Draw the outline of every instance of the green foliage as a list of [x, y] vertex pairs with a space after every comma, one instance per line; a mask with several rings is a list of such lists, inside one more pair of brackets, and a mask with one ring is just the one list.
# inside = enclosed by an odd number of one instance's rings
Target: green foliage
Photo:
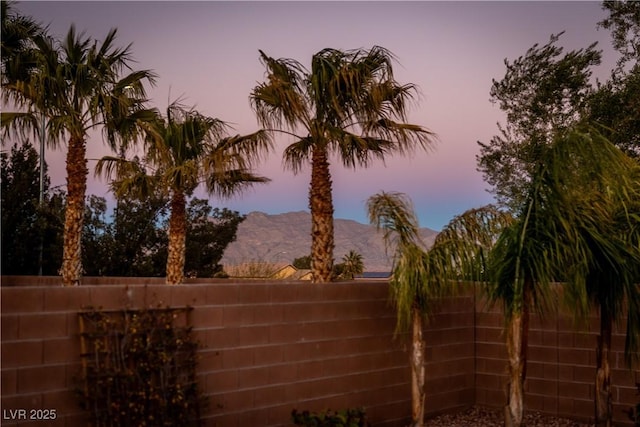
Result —
[[617, 75], [599, 87], [590, 100], [590, 111], [588, 117], [590, 121], [600, 126], [600, 131], [614, 144], [631, 156], [640, 159], [640, 95], [640, 65], [636, 65], [628, 73]]
[[[51, 191], [45, 168], [44, 195], [43, 206], [39, 205], [39, 170], [38, 153], [28, 141], [20, 145], [14, 145], [9, 152], [2, 152], [1, 159], [2, 249], [2, 274], [35, 275], [39, 270], [39, 242], [43, 241], [42, 271], [44, 275], [56, 275], [62, 259], [62, 238], [65, 204], [65, 194], [60, 191]], [[92, 195], [87, 198], [82, 232], [83, 264], [87, 276], [163, 276], [167, 253], [166, 214], [167, 196], [155, 193], [143, 198], [135, 198], [128, 194], [119, 198], [111, 218], [107, 219], [107, 204], [104, 198]], [[221, 269], [219, 262], [227, 245], [235, 239], [237, 228], [244, 217], [227, 209], [212, 209], [205, 200], [194, 198], [190, 202], [187, 212], [187, 271], [191, 276], [212, 277]]]
[[62, 255], [61, 236], [64, 211], [64, 199], [58, 192], [51, 192], [45, 163], [44, 182], [44, 197], [42, 206], [39, 202], [40, 171], [38, 154], [29, 141], [25, 141], [19, 147], [16, 143], [11, 147], [10, 154], [4, 151], [1, 155], [1, 188], [0, 192], [2, 211], [2, 226], [0, 230], [2, 243], [2, 274], [34, 275], [39, 273], [39, 249], [41, 243], [43, 248], [42, 265], [43, 274], [56, 274]]
[[293, 266], [298, 269], [311, 269], [311, 257], [310, 255], [306, 255], [306, 256], [295, 258], [292, 263]]
[[603, 2], [602, 9], [609, 12], [609, 16], [600, 22], [598, 25], [606, 29], [611, 30], [613, 43], [614, 48], [621, 54], [618, 64], [621, 72], [625, 64], [633, 61], [637, 62], [640, 57], [640, 5], [637, 1], [623, 0], [618, 0], [614, 1], [608, 0]]
[[229, 196], [255, 183], [269, 182], [267, 178], [251, 174], [251, 168], [271, 146], [271, 141], [267, 134], [262, 132], [241, 136], [227, 136], [228, 124], [221, 120], [206, 116], [175, 101], [167, 107], [166, 116], [162, 117], [159, 111], [154, 111], [154, 119], [143, 125], [145, 136], [145, 157], [141, 159], [137, 156], [131, 159], [121, 157], [105, 156], [98, 161], [95, 171], [96, 175], [103, 175], [113, 179], [113, 187], [116, 194], [121, 195], [132, 192], [140, 196], [146, 196], [155, 191], [164, 191], [171, 195], [180, 194], [191, 196], [196, 188], [203, 182], [210, 194]]
[[482, 280], [486, 277], [489, 252], [502, 230], [510, 224], [512, 220], [510, 215], [491, 206], [470, 210], [452, 219], [437, 237], [432, 247], [428, 251], [418, 235], [418, 223], [409, 198], [401, 193], [382, 193], [369, 197], [367, 204], [370, 222], [384, 232], [383, 236], [386, 246], [394, 250], [394, 263], [392, 276], [390, 282], [390, 293], [398, 314], [397, 331], [403, 331], [410, 327], [414, 307], [428, 315], [437, 298], [452, 290], [452, 282], [460, 280]]
[[342, 261], [341, 265], [342, 267], [340, 273], [335, 277], [352, 280], [356, 275], [363, 273], [364, 269], [364, 265], [362, 255], [358, 253], [351, 249], [347, 254], [344, 255]]
[[15, 1], [1, 0], [1, 31], [0, 42], [1, 48], [2, 76], [3, 82], [24, 78], [32, 71], [35, 64], [33, 39], [43, 34], [45, 30], [40, 23], [36, 22], [30, 17], [22, 15], [14, 10]]
[[93, 309], [80, 313], [80, 333], [83, 365], [82, 384], [79, 391], [82, 405], [91, 412], [95, 426], [200, 426], [200, 400], [196, 379], [197, 344], [193, 338], [189, 317], [190, 308], [158, 308], [139, 310], [100, 311]]
[[501, 110], [507, 113], [507, 122], [506, 126], [498, 125], [500, 134], [493, 137], [489, 143], [478, 142], [480, 146], [480, 153], [477, 157], [478, 167], [490, 185], [500, 204], [516, 209], [526, 198], [526, 189], [535, 170], [535, 163], [543, 146], [549, 144], [557, 134], [565, 131], [577, 123], [587, 107], [589, 96], [593, 89], [590, 84], [591, 66], [600, 64], [601, 54], [593, 44], [587, 48], [563, 54], [563, 48], [556, 45], [561, 35], [552, 35], [549, 42], [543, 46], [536, 44], [523, 55], [513, 61], [505, 60], [506, 73], [500, 81], [493, 80], [491, 91], [491, 101], [498, 104]]
[[189, 204], [187, 212], [186, 262], [185, 270], [188, 277], [212, 277], [223, 270], [219, 263], [228, 244], [235, 240], [238, 226], [246, 218], [235, 211], [231, 211], [225, 208], [221, 210], [217, 208], [212, 209], [205, 199], [193, 199]]
[[285, 150], [283, 155], [284, 165], [296, 174], [311, 163], [311, 181], [309, 189], [309, 205], [312, 217], [312, 265], [314, 281], [330, 281], [333, 277], [332, 272], [334, 243], [332, 182], [328, 159], [335, 154], [346, 168], [368, 167], [374, 159], [384, 159], [393, 153], [409, 154], [418, 149], [430, 149], [435, 135], [422, 126], [406, 123], [408, 108], [418, 92], [414, 84], [401, 84], [395, 80], [393, 69], [394, 58], [391, 52], [379, 45], [368, 49], [342, 50], [327, 48], [313, 54], [310, 71], [293, 59], [275, 59], [260, 51], [260, 59], [266, 69], [266, 81], [257, 85], [249, 97], [260, 124], [274, 132], [278, 131], [294, 137], [294, 141]]
[[[110, 223], [106, 218], [106, 201], [102, 198], [92, 196], [88, 199], [83, 232], [83, 264], [87, 275], [125, 276], [134, 277], [141, 276], [164, 277], [168, 242], [166, 231], [166, 197], [156, 194], [146, 198], [120, 197]], [[238, 225], [245, 218], [236, 212], [225, 209], [212, 209], [206, 200], [194, 198], [190, 201], [187, 212], [186, 272], [191, 277], [214, 277], [221, 269], [219, 262], [227, 245], [235, 239]]]
[[[152, 192], [146, 197], [135, 198], [130, 195], [117, 198], [109, 228], [109, 234], [105, 238], [110, 246], [109, 255], [98, 262], [103, 263], [107, 269], [104, 274], [116, 276], [150, 276], [159, 277], [164, 275], [167, 250], [167, 235], [163, 223], [167, 211], [166, 206], [168, 202], [166, 195]], [[86, 257], [84, 262], [96, 262]]]
[[338, 411], [328, 410], [324, 412], [316, 412], [304, 411], [300, 412], [295, 409], [292, 412], [292, 420], [294, 424], [306, 427], [369, 427], [370, 425], [366, 418], [366, 411], [362, 408], [357, 408], [353, 409], [347, 409]]

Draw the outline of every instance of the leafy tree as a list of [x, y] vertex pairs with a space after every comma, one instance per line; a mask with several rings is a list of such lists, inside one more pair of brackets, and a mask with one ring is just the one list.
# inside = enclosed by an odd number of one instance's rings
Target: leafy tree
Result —
[[212, 277], [222, 271], [222, 267], [219, 263], [228, 244], [235, 240], [238, 226], [246, 218], [235, 211], [231, 211], [225, 208], [221, 210], [217, 208], [213, 209], [208, 204], [207, 200], [199, 199], [192, 199], [187, 210], [187, 217], [186, 260], [185, 269], [188, 275], [194, 277]]
[[[25, 141], [20, 145], [14, 144], [9, 153], [5, 152], [1, 153], [1, 189], [2, 223], [0, 228], [2, 253], [2, 274], [35, 275], [41, 271], [46, 275], [57, 274], [62, 256], [62, 247], [61, 236], [64, 213], [64, 194], [58, 191], [50, 191], [49, 180], [44, 163], [44, 199], [41, 205], [39, 201], [40, 164], [38, 154], [29, 141]], [[42, 260], [38, 255], [42, 244]]]
[[46, 130], [48, 141], [57, 146], [63, 138], [67, 141], [66, 171], [67, 175], [67, 194], [64, 230], [64, 252], [61, 270], [63, 285], [79, 285], [82, 271], [81, 258], [81, 238], [83, 223], [87, 173], [86, 144], [89, 131], [102, 128], [112, 148], [133, 138], [137, 122], [151, 117], [144, 108], [145, 94], [144, 82], [153, 82], [154, 76], [150, 71], [134, 71], [122, 76], [123, 72], [130, 70], [131, 56], [130, 45], [124, 48], [115, 47], [116, 29], [111, 30], [101, 43], [76, 32], [72, 25], [65, 38], [59, 43], [44, 34], [33, 39], [35, 67], [31, 68], [32, 72], [15, 72], [15, 80], [3, 80], [3, 101], [17, 106], [19, 112], [2, 112], [2, 123], [5, 129], [21, 134], [30, 129], [38, 129], [36, 116], [43, 114], [48, 120]]
[[[39, 219], [40, 215], [39, 208], [39, 156], [28, 140], [19, 145], [15, 144], [11, 147], [10, 156], [5, 151], [1, 155], [1, 183], [2, 225], [1, 229], [2, 241], [2, 264], [3, 274], [37, 274], [39, 269], [38, 262], [39, 257], [38, 253], [39, 243], [42, 237]], [[45, 182], [45, 189], [49, 186], [48, 178]]]
[[295, 258], [292, 263], [293, 266], [298, 269], [311, 269], [311, 257], [310, 255], [306, 255], [306, 256]]
[[82, 233], [83, 261], [84, 274], [91, 276], [100, 276], [108, 274], [107, 271], [112, 248], [110, 240], [110, 227], [106, 219], [107, 207], [106, 199], [91, 194], [87, 199], [84, 216]]
[[309, 205], [312, 217], [312, 245], [311, 249], [313, 282], [326, 282], [332, 280], [332, 271], [334, 244], [332, 184], [329, 159], [333, 153], [347, 167], [368, 166], [374, 158], [383, 159], [394, 151], [403, 154], [411, 153], [416, 147], [427, 148], [432, 141], [433, 134], [421, 126], [406, 123], [408, 105], [417, 91], [414, 84], [401, 85], [393, 78], [393, 55], [383, 47], [375, 46], [369, 50], [347, 50], [325, 49], [312, 56], [310, 72], [293, 59], [273, 59], [260, 50], [260, 58], [266, 69], [266, 81], [253, 88], [250, 98], [260, 123], [271, 131], [279, 131], [293, 136], [296, 140], [284, 150], [284, 164], [297, 174], [307, 163], [311, 162], [311, 180], [309, 194]]
[[636, 159], [640, 158], [640, 99], [637, 95], [640, 91], [640, 11], [640, 3], [633, 1], [605, 1], [602, 8], [609, 12], [609, 16], [598, 24], [603, 27], [611, 30], [614, 46], [621, 55], [617, 67], [612, 73], [611, 79], [599, 86], [590, 103], [590, 120], [601, 125], [601, 132], [617, 146]]
[[628, 74], [613, 75], [612, 79], [599, 86], [597, 90], [590, 100], [590, 111], [588, 116], [590, 121], [599, 125], [602, 133], [617, 146], [630, 156], [640, 159], [640, 96], [640, 66], [636, 65]]
[[611, 30], [614, 48], [621, 54], [618, 64], [621, 73], [626, 63], [637, 63], [640, 56], [640, 6], [637, 1], [623, 0], [618, 0], [614, 1], [608, 0], [602, 3], [602, 9], [609, 12], [608, 17], [598, 23], [599, 26]]
[[500, 135], [494, 136], [489, 143], [478, 142], [481, 153], [477, 156], [478, 168], [483, 174], [500, 204], [517, 209], [527, 197], [526, 190], [535, 171], [536, 160], [544, 146], [550, 144], [555, 136], [574, 126], [582, 117], [593, 89], [590, 84], [591, 66], [600, 64], [601, 54], [592, 43], [588, 48], [563, 54], [563, 48], [556, 45], [562, 33], [551, 36], [549, 42], [543, 46], [536, 44], [524, 55], [513, 61], [505, 60], [506, 72], [502, 80], [493, 82], [490, 94], [492, 103], [497, 103], [507, 116], [506, 126], [498, 124]]
[[187, 221], [187, 199], [203, 181], [209, 193], [225, 197], [233, 194], [252, 184], [268, 182], [267, 178], [255, 175], [249, 169], [272, 146], [268, 134], [262, 131], [247, 135], [226, 136], [227, 124], [220, 120], [205, 116], [193, 109], [187, 109], [175, 101], [167, 109], [165, 118], [157, 114], [155, 120], [144, 125], [146, 136], [146, 158], [141, 161], [108, 156], [104, 157], [97, 163], [96, 174], [105, 174], [109, 177], [115, 177], [116, 194], [122, 194], [133, 191], [139, 196], [145, 196], [151, 191], [167, 191], [170, 199], [170, 213], [168, 231], [169, 242], [166, 266], [166, 280], [169, 285], [183, 283], [185, 264]]
[[144, 197], [137, 198], [130, 195], [122, 195], [117, 197], [117, 203], [113, 213], [110, 232], [113, 246], [109, 258], [108, 275], [119, 276], [144, 276], [161, 277], [165, 275], [167, 247], [167, 234], [163, 224], [167, 214], [168, 197], [160, 192], [152, 192]]
[[[165, 273], [168, 247], [166, 207], [168, 203], [167, 197], [156, 194], [143, 199], [124, 197], [119, 200], [118, 207], [114, 212], [109, 222], [106, 217], [106, 201], [103, 197], [90, 196], [86, 206], [83, 235], [84, 258], [85, 274], [97, 276], [160, 277]], [[187, 211], [187, 226], [186, 269], [191, 276], [211, 277], [221, 269], [219, 263], [225, 249], [235, 238], [238, 225], [244, 218], [235, 211], [212, 209], [206, 200], [196, 198], [190, 201]]]

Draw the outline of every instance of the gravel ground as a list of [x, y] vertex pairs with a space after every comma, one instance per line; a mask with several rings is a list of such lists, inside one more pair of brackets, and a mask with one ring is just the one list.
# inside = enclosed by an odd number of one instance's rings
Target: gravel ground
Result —
[[[504, 427], [504, 416], [501, 410], [478, 407], [473, 407], [465, 411], [452, 414], [446, 414], [427, 420], [424, 425], [426, 427], [453, 427], [457, 426], [462, 427], [470, 426], [479, 427]], [[525, 416], [523, 426], [530, 427], [593, 427], [593, 424], [580, 423], [576, 421], [543, 415], [535, 412], [525, 412]]]

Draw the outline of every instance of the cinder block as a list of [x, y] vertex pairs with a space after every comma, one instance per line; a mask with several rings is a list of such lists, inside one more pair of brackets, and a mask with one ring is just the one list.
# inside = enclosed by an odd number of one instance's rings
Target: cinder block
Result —
[[283, 306], [279, 304], [274, 304], [270, 303], [268, 304], [264, 304], [254, 305], [254, 323], [257, 325], [269, 325], [273, 324], [282, 323], [284, 318], [283, 311]]
[[42, 364], [43, 358], [43, 345], [42, 340], [33, 339], [35, 340], [9, 341], [4, 341], [0, 344], [1, 352], [2, 368], [14, 368], [34, 366], [38, 366]]
[[14, 314], [10, 315], [2, 313], [0, 317], [0, 335], [3, 341], [18, 340], [19, 322], [19, 315]]
[[269, 366], [279, 364], [284, 361], [284, 350], [282, 345], [278, 344], [268, 344], [270, 345], [259, 346], [255, 345], [253, 349], [254, 357], [254, 366]]
[[44, 311], [78, 311], [82, 309], [82, 306], [86, 304], [90, 297], [90, 291], [87, 287], [79, 286], [77, 287], [53, 287], [44, 291]]
[[200, 328], [223, 327], [223, 308], [218, 306], [208, 306], [196, 305], [191, 315], [193, 328]]
[[63, 364], [72, 361], [79, 361], [80, 353], [80, 348], [79, 339], [76, 337], [72, 338], [48, 339], [43, 341], [43, 360], [45, 364]]
[[265, 386], [269, 384], [269, 367], [262, 367], [250, 368], [238, 370], [238, 388], [240, 389], [257, 388], [255, 387]]
[[239, 305], [235, 306], [225, 306], [223, 309], [223, 323], [224, 327], [235, 327], [249, 325], [253, 324], [254, 318], [253, 308], [250, 306], [246, 306]]
[[219, 350], [233, 348], [237, 347], [239, 338], [238, 328], [230, 327], [224, 327], [222, 328], [215, 328], [203, 330], [203, 331], [199, 333], [205, 337], [204, 342], [207, 349], [214, 350]]
[[24, 394], [29, 393], [42, 393], [48, 390], [64, 390], [66, 387], [66, 373], [64, 365], [51, 365], [47, 366], [42, 366], [17, 369], [17, 385], [18, 393]]
[[14, 395], [17, 391], [17, 373], [16, 369], [10, 369], [3, 365], [3, 368], [0, 372], [0, 389], [4, 396], [9, 396]]
[[243, 368], [253, 366], [253, 353], [251, 348], [237, 348], [231, 349], [220, 350], [222, 358], [222, 369]]
[[178, 285], [176, 286], [170, 286], [171, 292], [170, 290], [171, 295], [170, 304], [172, 307], [195, 306], [199, 304], [203, 304], [206, 298], [206, 293], [200, 285]]
[[208, 305], [233, 305], [238, 303], [238, 296], [240, 285], [235, 283], [223, 284], [216, 283], [206, 286], [205, 293], [205, 303]]
[[44, 288], [40, 287], [36, 288], [32, 287], [2, 287], [2, 298], [0, 298], [0, 311], [4, 314], [23, 313], [42, 312], [44, 307]]
[[242, 347], [252, 347], [264, 345], [269, 343], [269, 334], [270, 330], [268, 325], [264, 325], [262, 326], [243, 326], [238, 328], [238, 345]]
[[271, 290], [271, 286], [267, 283], [261, 283], [259, 284], [247, 284], [240, 287], [238, 291], [238, 304], [247, 304], [251, 305], [260, 304], [267, 304], [271, 303], [271, 298], [270, 294]]
[[254, 405], [254, 393], [252, 389], [242, 390], [226, 393], [223, 398], [225, 410], [228, 413], [239, 412], [251, 409]]
[[63, 312], [60, 313], [44, 314], [21, 314], [18, 320], [19, 324], [19, 339], [30, 339], [53, 338], [68, 337], [67, 326], [67, 314]]

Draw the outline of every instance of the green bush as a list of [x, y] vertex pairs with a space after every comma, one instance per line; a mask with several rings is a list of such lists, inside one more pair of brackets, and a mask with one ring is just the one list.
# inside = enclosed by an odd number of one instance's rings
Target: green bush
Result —
[[328, 410], [320, 413], [307, 411], [307, 410], [300, 412], [295, 409], [292, 412], [292, 420], [294, 424], [306, 427], [369, 427], [370, 425], [366, 419], [366, 411], [362, 408], [357, 408], [353, 409], [347, 409], [338, 411]]

